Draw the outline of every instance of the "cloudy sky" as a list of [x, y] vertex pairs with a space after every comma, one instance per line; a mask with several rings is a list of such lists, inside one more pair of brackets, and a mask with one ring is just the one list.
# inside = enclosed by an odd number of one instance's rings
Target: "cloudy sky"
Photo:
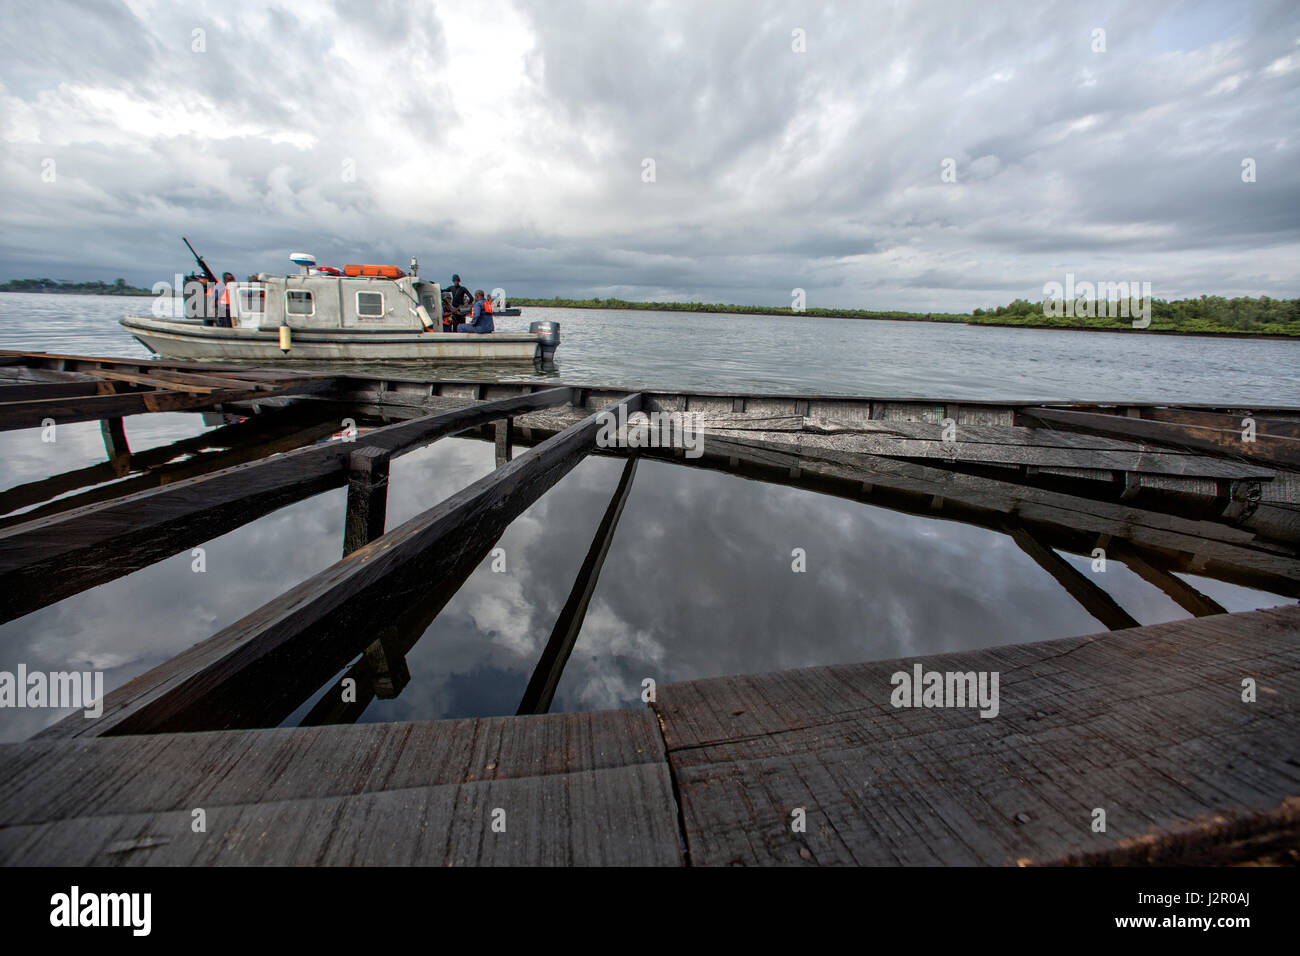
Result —
[[[0, 279], [34, 276], [154, 283], [192, 265], [178, 237], [187, 235], [218, 271], [290, 271], [289, 252], [312, 251], [322, 263], [422, 261], [423, 272], [509, 293], [789, 304], [794, 287], [805, 289], [809, 306], [964, 310], [1042, 294], [1043, 284], [1073, 272], [1082, 279], [1151, 281], [1155, 296], [1300, 293], [1300, 7], [1293, 2], [885, 3], [334, 2], [0, 2]], [[1248, 158], [1256, 181], [1242, 182]]]

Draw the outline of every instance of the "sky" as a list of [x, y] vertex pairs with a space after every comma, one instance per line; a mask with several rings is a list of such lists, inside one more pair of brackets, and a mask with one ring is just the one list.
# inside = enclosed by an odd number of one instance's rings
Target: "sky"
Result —
[[790, 305], [800, 289], [807, 307], [960, 311], [1043, 297], [1044, 284], [1066, 280], [1150, 282], [1156, 299], [1200, 294], [1300, 296], [1300, 5], [1290, 2], [965, 3], [601, 2], [91, 2], [0, 0], [0, 278], [124, 279], [146, 288], [194, 265], [179, 237], [187, 236], [217, 272], [292, 272], [290, 252], [310, 252], [323, 264], [420, 261], [422, 274], [522, 297], [588, 297]]

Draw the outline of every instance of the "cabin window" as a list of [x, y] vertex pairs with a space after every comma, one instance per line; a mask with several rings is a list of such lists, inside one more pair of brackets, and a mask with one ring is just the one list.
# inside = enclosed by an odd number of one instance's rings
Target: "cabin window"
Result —
[[314, 304], [312, 292], [301, 290], [288, 290], [286, 294], [286, 312], [291, 315], [314, 315]]
[[359, 318], [382, 318], [384, 311], [383, 293], [378, 292], [356, 292], [356, 310]]
[[265, 309], [265, 289], [257, 289], [241, 288], [239, 292], [241, 313], [263, 313]]

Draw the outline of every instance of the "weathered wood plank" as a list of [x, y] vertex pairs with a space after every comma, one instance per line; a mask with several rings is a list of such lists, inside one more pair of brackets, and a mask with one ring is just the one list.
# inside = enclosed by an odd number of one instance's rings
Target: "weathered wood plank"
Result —
[[[109, 581], [222, 534], [296, 500], [342, 485], [346, 479], [344, 464], [355, 446], [344, 441], [317, 445], [63, 513], [0, 529], [0, 622], [25, 614], [92, 586]], [[459, 408], [378, 429], [366, 435], [366, 444], [384, 448], [396, 455], [464, 429], [522, 409], [545, 407], [566, 401], [570, 391], [563, 387], [504, 400]]]
[[[257, 726], [268, 708], [299, 705], [297, 690], [305, 680], [319, 687], [373, 640], [374, 631], [398, 609], [426, 601], [430, 586], [461, 565], [464, 554], [477, 554], [485, 539], [496, 539], [513, 520], [593, 449], [602, 418], [599, 412], [547, 441], [297, 586], [222, 631], [107, 695], [103, 717], [94, 721], [62, 721], [43, 733], [49, 735], [88, 735], [165, 732]], [[286, 667], [293, 672], [292, 690], [286, 682]], [[639, 395], [623, 400], [635, 410]]]
[[[39, 741], [0, 747], [0, 865], [363, 864], [682, 865], [674, 798], [657, 724], [649, 709], [533, 717], [110, 738], [87, 741]], [[191, 828], [193, 808], [205, 809], [207, 832], [196, 835]], [[505, 833], [492, 832], [493, 809], [505, 810]], [[125, 772], [132, 767], [148, 767], [148, 773]]]
[[548, 712], [563, 671], [581, 630], [583, 620], [620, 517], [625, 506], [637, 466], [638, 457], [632, 456], [627, 460], [614, 493], [598, 527], [591, 546], [577, 575], [572, 589], [558, 617], [550, 637], [542, 652], [519, 705], [518, 714], [544, 714]]
[[[679, 793], [691, 864], [1045, 864], [1090, 855], [1108, 862], [1140, 863], [1189, 856], [1242, 827], [1284, 827], [1293, 824], [1300, 772], [1295, 765], [1295, 741], [1300, 738], [1300, 608], [1287, 607], [974, 652], [660, 685], [657, 704]], [[917, 662], [927, 671], [1000, 673], [998, 716], [983, 719], [975, 707], [894, 708], [895, 672], [911, 674]], [[1253, 677], [1260, 689], [1255, 703], [1242, 702], [1242, 677]], [[792, 830], [793, 809], [806, 811], [806, 833]], [[1106, 811], [1106, 832], [1092, 831], [1097, 807]]]
[[1175, 448], [1190, 448], [1262, 462], [1274, 463], [1291, 468], [1300, 467], [1300, 438], [1268, 434], [1258, 427], [1254, 441], [1244, 441], [1242, 427], [1226, 428], [1186, 423], [1177, 423], [1067, 409], [1049, 408], [1027, 408], [1018, 410], [1017, 419], [1033, 426], [1124, 437]]

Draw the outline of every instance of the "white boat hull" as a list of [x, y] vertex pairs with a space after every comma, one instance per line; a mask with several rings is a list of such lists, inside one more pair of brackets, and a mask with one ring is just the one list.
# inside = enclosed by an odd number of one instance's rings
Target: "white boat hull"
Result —
[[216, 327], [194, 320], [163, 319], [144, 316], [126, 316], [120, 323], [144, 346], [159, 357], [176, 360], [294, 361], [381, 361], [391, 360], [520, 361], [551, 360], [555, 348], [545, 336], [535, 333], [433, 333], [421, 331], [319, 330], [293, 329], [289, 352], [281, 352], [278, 329]]

